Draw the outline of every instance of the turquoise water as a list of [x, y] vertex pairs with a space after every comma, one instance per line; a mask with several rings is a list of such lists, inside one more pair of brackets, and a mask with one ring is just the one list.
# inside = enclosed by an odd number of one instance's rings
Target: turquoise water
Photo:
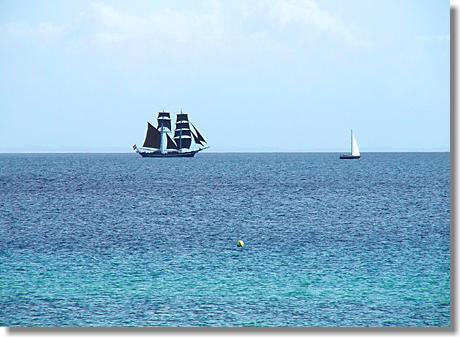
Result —
[[[196, 158], [144, 159], [132, 154], [93, 154], [0, 155], [0, 323], [4, 326], [199, 326], [317, 327], [450, 326], [450, 161], [448, 153], [372, 153], [351, 161], [338, 160], [338, 154], [200, 154]], [[236, 248], [238, 238], [246, 241], [243, 249]]]

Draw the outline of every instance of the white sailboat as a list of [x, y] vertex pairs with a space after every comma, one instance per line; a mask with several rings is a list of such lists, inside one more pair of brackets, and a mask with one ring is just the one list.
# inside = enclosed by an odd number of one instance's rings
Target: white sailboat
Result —
[[359, 159], [360, 157], [360, 153], [358, 144], [353, 134], [353, 132], [351, 129], [351, 154], [342, 154], [340, 155], [340, 159]]

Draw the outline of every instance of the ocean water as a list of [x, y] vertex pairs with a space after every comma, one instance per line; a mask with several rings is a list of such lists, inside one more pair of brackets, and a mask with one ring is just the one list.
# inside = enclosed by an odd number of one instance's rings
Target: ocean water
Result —
[[[360, 160], [340, 160], [334, 153], [226, 154], [200, 153], [194, 158], [144, 159], [134, 154], [0, 154], [0, 325], [5, 326], [105, 326], [164, 326], [187, 327], [195, 326], [320, 327], [447, 327], [451, 325], [450, 310], [450, 153], [365, 153]], [[244, 249], [236, 248], [236, 240], [245, 241]]]

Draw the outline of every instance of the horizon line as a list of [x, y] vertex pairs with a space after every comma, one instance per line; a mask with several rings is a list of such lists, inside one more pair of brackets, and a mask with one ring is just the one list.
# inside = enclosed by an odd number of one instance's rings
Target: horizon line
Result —
[[[275, 153], [332, 153], [336, 154], [347, 153], [342, 151], [208, 151], [201, 154], [228, 154], [251, 153], [255, 154], [268, 153], [266, 154]], [[9, 154], [131, 154], [136, 155], [137, 153], [131, 151], [127, 152], [117, 152], [113, 151], [109, 152], [96, 152], [74, 151], [40, 151], [36, 152], [0, 152], [0, 155]], [[451, 153], [450, 149], [448, 150], [388, 150], [366, 151], [365, 152], [361, 151], [361, 154], [366, 153]]]

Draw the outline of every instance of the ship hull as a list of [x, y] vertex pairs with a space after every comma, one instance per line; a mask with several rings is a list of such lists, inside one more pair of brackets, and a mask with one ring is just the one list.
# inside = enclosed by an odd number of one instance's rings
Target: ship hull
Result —
[[168, 158], [189, 157], [194, 157], [196, 153], [200, 151], [201, 150], [195, 150], [197, 151], [181, 152], [183, 153], [177, 152], [162, 153], [160, 152], [144, 152], [140, 151], [138, 152], [142, 157], [151, 158]]
[[360, 157], [361, 156], [356, 156], [344, 154], [342, 155], [340, 155], [340, 159], [359, 159]]

